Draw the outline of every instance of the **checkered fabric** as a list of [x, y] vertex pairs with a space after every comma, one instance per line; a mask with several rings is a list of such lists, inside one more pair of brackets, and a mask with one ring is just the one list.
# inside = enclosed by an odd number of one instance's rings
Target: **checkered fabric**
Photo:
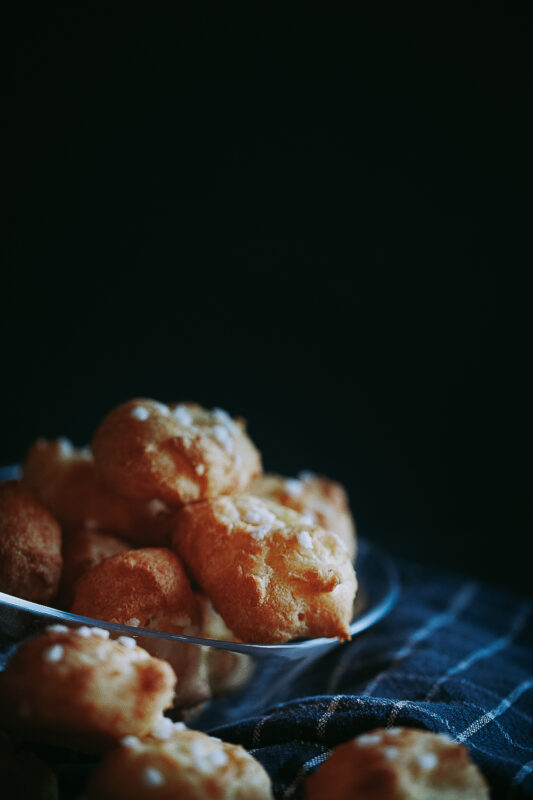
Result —
[[244, 745], [265, 767], [273, 779], [276, 798], [301, 798], [304, 778], [329, 756], [332, 748], [358, 734], [378, 726], [412, 726], [445, 733], [465, 744], [488, 780], [494, 800], [533, 798], [533, 602], [473, 581], [399, 562], [402, 585], [401, 597], [393, 611], [375, 627], [355, 637], [352, 642], [336, 648], [299, 675], [292, 689], [294, 700], [275, 706], [259, 717], [250, 717], [212, 731], [226, 740]]

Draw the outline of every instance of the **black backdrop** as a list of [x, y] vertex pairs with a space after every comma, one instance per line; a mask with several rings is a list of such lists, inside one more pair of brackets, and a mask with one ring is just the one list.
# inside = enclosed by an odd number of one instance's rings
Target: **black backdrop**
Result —
[[37, 11], [21, 5], [3, 28], [11, 82], [4, 105], [6, 214], [1, 292], [2, 356], [2, 462], [17, 461], [35, 436], [66, 434], [79, 443], [88, 441], [97, 422], [112, 405], [131, 396], [198, 400], [246, 416], [267, 468], [292, 474], [303, 467], [326, 473], [346, 483], [360, 531], [400, 555], [466, 572], [526, 592], [532, 592], [527, 548], [531, 521], [526, 464], [530, 367], [528, 327], [529, 300], [523, 280], [530, 265], [529, 231], [531, 218], [530, 27], [526, 18], [485, 9], [470, 12], [350, 11], [327, 3], [297, 7], [175, 5], [174, 9], [104, 10], [93, 4], [42, 4]]

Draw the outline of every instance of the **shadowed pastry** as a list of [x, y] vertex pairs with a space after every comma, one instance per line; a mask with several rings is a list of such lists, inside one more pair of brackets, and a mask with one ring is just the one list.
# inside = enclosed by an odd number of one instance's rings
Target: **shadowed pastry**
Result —
[[131, 550], [131, 545], [125, 541], [116, 537], [93, 530], [79, 530], [63, 542], [63, 568], [61, 579], [59, 600], [62, 607], [69, 609], [73, 601], [75, 584], [80, 576], [107, 558], [120, 552]]
[[66, 438], [49, 441], [39, 438], [29, 449], [23, 469], [23, 481], [34, 491], [41, 501], [58, 519], [66, 536], [80, 529], [96, 530], [109, 534], [115, 534], [137, 545], [160, 545], [167, 544], [172, 523], [171, 510], [163, 503], [154, 497], [141, 501], [128, 499], [112, 491], [98, 479], [90, 449], [76, 449]]
[[54, 597], [58, 589], [62, 565], [61, 546], [61, 531], [58, 523], [28, 488], [17, 480], [0, 483], [0, 591], [17, 596], [30, 601], [46, 604]]

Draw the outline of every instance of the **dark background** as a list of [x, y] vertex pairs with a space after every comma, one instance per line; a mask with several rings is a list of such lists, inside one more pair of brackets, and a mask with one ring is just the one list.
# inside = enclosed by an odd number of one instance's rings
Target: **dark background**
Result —
[[104, 10], [93, 4], [30, 9], [22, 5], [3, 27], [10, 85], [4, 107], [5, 258], [1, 284], [2, 364], [2, 463], [17, 461], [35, 436], [65, 434], [84, 444], [111, 405], [133, 396], [195, 400], [246, 416], [267, 468], [291, 474], [306, 467], [346, 483], [360, 531], [396, 554], [452, 568], [525, 592], [533, 592], [528, 554], [531, 524], [526, 463], [531, 363], [528, 336], [529, 297], [523, 280], [531, 266], [530, 236], [532, 203], [530, 24], [512, 11], [477, 9], [470, 12], [353, 11], [324, 4], [275, 9], [259, 4], [211, 9], [199, 4], [166, 10]]

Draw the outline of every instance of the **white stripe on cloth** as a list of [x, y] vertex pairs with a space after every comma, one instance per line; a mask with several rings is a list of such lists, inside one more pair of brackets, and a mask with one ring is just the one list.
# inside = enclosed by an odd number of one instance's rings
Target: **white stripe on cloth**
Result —
[[260, 746], [260, 741], [262, 729], [264, 725], [267, 720], [267, 716], [263, 716], [258, 722], [254, 728], [252, 735], [252, 744], [256, 747]]
[[411, 635], [406, 643], [402, 648], [392, 655], [392, 662], [387, 669], [378, 674], [367, 686], [364, 693], [368, 696], [371, 696], [381, 681], [397, 663], [407, 657], [418, 644], [427, 638], [436, 630], [446, 625], [454, 620], [471, 599], [477, 588], [475, 582], [467, 582], [454, 597], [447, 611], [436, 615], [429, 620], [423, 627], [418, 629]]
[[424, 699], [428, 701], [432, 699], [440, 687], [448, 678], [466, 670], [473, 664], [478, 661], [494, 654], [509, 645], [522, 629], [533, 608], [532, 604], [528, 602], [521, 606], [518, 613], [513, 619], [511, 626], [507, 634], [495, 640], [491, 644], [477, 650], [451, 668], [435, 682]]
[[288, 786], [283, 795], [283, 800], [292, 797], [306, 776], [312, 768], [319, 765], [328, 759], [333, 750], [329, 749], [322, 753], [317, 755], [302, 765], [295, 777], [292, 783]]
[[[400, 705], [402, 707], [417, 711], [426, 716], [437, 721], [447, 728], [453, 738], [457, 737], [457, 732], [445, 718], [423, 706], [418, 705], [415, 701], [407, 700], [403, 700], [399, 701], [385, 698], [371, 698], [370, 702], [385, 707]], [[343, 695], [343, 699], [347, 702], [351, 702], [359, 706], [367, 706], [369, 701], [365, 696]]]
[[369, 661], [366, 654], [368, 650], [374, 651], [378, 650], [381, 644], [390, 646], [397, 640], [403, 641], [404, 637], [402, 633], [390, 633], [380, 636], [373, 636], [367, 647], [359, 647], [360, 642], [345, 643], [343, 646], [345, 650], [344, 654], [340, 657], [337, 664], [330, 677], [326, 690], [326, 694], [333, 694], [336, 690], [346, 671], [347, 666], [354, 661], [365, 666], [366, 671], [387, 661], [383, 654]]
[[[424, 705], [419, 705], [415, 701], [405, 700], [400, 701], [384, 698], [371, 698], [370, 700], [364, 697], [353, 695], [343, 695], [344, 702], [347, 704], [352, 703], [358, 706], [367, 706], [369, 702], [386, 708], [400, 704], [404, 708], [415, 711], [427, 718], [437, 721], [441, 726], [446, 728], [452, 738], [457, 739], [458, 731], [442, 716], [430, 710]], [[520, 760], [509, 755], [505, 756], [501, 756], [478, 745], [473, 742], [469, 742], [469, 747], [474, 749], [483, 754], [493, 758], [497, 758], [508, 764], [515, 764], [518, 768], [523, 764]], [[477, 710], [483, 710], [481, 706]]]
[[[489, 695], [494, 698], [499, 702], [503, 699], [498, 694], [493, 691], [462, 678], [456, 678], [457, 681], [467, 687], [472, 687], [486, 695]], [[533, 747], [525, 746], [514, 741], [499, 722], [495, 721], [496, 724], [504, 737], [514, 746], [529, 752], [533, 752]], [[398, 681], [412, 681], [420, 683], [421, 675], [402, 672], [396, 676]], [[528, 723], [533, 724], [533, 718], [526, 713], [518, 709], [514, 709], [514, 713]], [[462, 704], [466, 707], [485, 713], [486, 709], [482, 706], [462, 700]], [[387, 727], [391, 727], [401, 709], [394, 708], [386, 723]], [[390, 701], [393, 702], [403, 702], [401, 701]]]
[[502, 714], [509, 709], [518, 698], [533, 686], [533, 679], [528, 679], [515, 688], [498, 706], [484, 714], [472, 723], [461, 733], [457, 736], [457, 741], [464, 742], [476, 733], [483, 727]]
[[[428, 717], [437, 721], [447, 728], [451, 737], [457, 740], [458, 732], [446, 719], [413, 701], [405, 700], [400, 701], [388, 700], [385, 698], [374, 698], [372, 702], [376, 702], [380, 705], [389, 705], [394, 704], [394, 708], [398, 705], [414, 711], [417, 711]], [[483, 754], [495, 758], [495, 751], [490, 751], [472, 742], [469, 742], [469, 747], [474, 749]], [[510, 756], [502, 757], [502, 759], [505, 763], [509, 763], [518, 765], [522, 764], [519, 760]]]
[[517, 788], [533, 771], [533, 759], [522, 766], [520, 770], [515, 774], [510, 785], [508, 794], [507, 796], [508, 800], [514, 796]]
[[[494, 719], [493, 722], [496, 727], [504, 738], [514, 747], [525, 751], [529, 753], [533, 752], [533, 746], [523, 745], [513, 740], [503, 725], [498, 719]], [[480, 711], [485, 712], [485, 709], [481, 706], [471, 703], [462, 701], [465, 708], [470, 708], [476, 711]], [[515, 708], [513, 713], [518, 714], [518, 712]]]
[[324, 736], [328, 720], [332, 715], [336, 709], [343, 696], [341, 695], [336, 695], [332, 700], [329, 706], [322, 716], [319, 719], [317, 725], [317, 733], [318, 737], [322, 739]]
[[258, 721], [253, 730], [251, 740], [252, 738], [252, 745], [256, 746], [260, 746], [261, 740], [261, 736], [263, 728], [266, 722], [270, 720], [276, 715], [280, 714], [280, 708], [273, 708], [270, 712], [266, 712]]
[[[416, 702], [407, 700], [397, 701], [378, 698], [372, 700], [380, 705], [389, 705], [394, 704], [394, 706], [400, 705], [408, 709], [421, 713], [429, 718], [437, 721], [447, 728], [450, 735], [457, 741], [458, 733], [454, 727], [444, 718], [438, 714], [418, 705]], [[472, 742], [469, 742], [469, 747], [474, 749], [483, 754], [495, 758], [495, 751], [490, 751]], [[518, 765], [522, 764], [519, 760], [510, 756], [501, 757], [504, 762]]]

